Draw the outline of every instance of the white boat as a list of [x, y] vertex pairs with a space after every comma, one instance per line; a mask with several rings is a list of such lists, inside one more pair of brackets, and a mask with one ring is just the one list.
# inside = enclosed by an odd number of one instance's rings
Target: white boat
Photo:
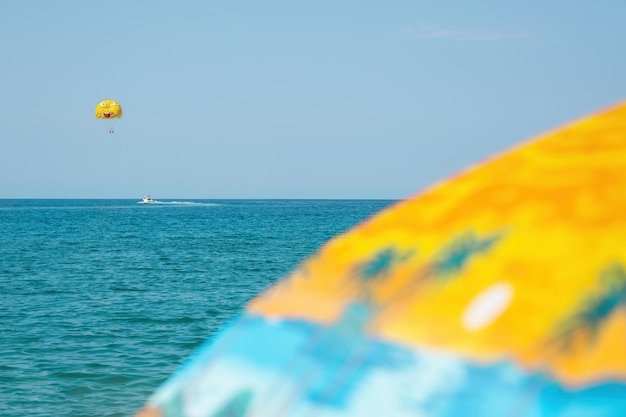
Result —
[[149, 196], [151, 195], [147, 195], [143, 197], [143, 202], [146, 203], [152, 203], [155, 201]]

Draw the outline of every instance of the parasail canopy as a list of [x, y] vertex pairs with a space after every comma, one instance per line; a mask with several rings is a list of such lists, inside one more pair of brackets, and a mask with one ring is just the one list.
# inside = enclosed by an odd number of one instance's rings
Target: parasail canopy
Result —
[[120, 105], [117, 101], [113, 100], [103, 100], [96, 106], [95, 110], [95, 114], [96, 118], [100, 119], [104, 119], [121, 118], [122, 114], [122, 109]]

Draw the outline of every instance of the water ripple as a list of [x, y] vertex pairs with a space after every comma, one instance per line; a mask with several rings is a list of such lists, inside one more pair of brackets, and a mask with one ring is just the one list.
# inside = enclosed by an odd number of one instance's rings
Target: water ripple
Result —
[[128, 416], [138, 409], [149, 395], [207, 338], [240, 313], [246, 302], [287, 273], [329, 238], [390, 203], [383, 201], [303, 201], [289, 200], [199, 201], [195, 204], [161, 205], [157, 208], [127, 200], [0, 200], [0, 380], [0, 408], [2, 416]]

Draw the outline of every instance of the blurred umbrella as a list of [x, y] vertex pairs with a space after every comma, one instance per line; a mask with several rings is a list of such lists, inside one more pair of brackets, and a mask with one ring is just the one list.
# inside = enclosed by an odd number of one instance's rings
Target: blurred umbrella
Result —
[[474, 416], [560, 416], [626, 416], [626, 134], [626, 103], [541, 137], [503, 155], [472, 168], [405, 201], [397, 203], [347, 233], [333, 239], [289, 276], [249, 304], [244, 314], [198, 352], [150, 398], [142, 415], [199, 417], [238, 416]]

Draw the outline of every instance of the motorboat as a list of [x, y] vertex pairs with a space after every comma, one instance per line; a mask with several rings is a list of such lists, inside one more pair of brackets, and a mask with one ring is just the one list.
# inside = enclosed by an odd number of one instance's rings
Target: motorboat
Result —
[[153, 203], [154, 201], [151, 197], [150, 195], [147, 195], [143, 197], [143, 202], [146, 203]]

